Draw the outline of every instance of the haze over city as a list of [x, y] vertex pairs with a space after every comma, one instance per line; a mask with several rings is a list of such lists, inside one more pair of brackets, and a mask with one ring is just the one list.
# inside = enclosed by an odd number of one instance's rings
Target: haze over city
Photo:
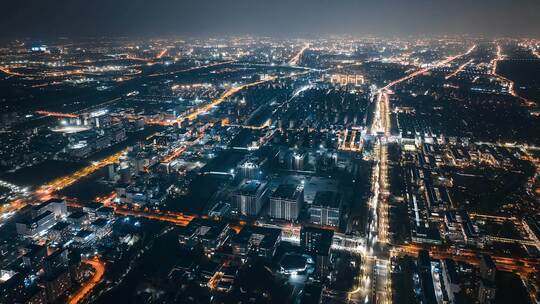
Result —
[[540, 303], [540, 28], [540, 1], [310, 0], [64, 1], [6, 1], [0, 24], [0, 303], [72, 304], [95, 303], [249, 303], [290, 304], [333, 303], [462, 304]]
[[452, 1], [400, 0], [336, 0], [297, 0], [293, 1], [237, 0], [218, 1], [206, 0], [160, 0], [156, 1], [126, 0], [108, 1], [104, 0], [88, 1], [42, 1], [36, 0], [20, 1], [8, 0], [2, 2], [4, 15], [0, 22], [2, 37], [38, 36], [125, 35], [131, 36], [198, 35], [224, 35], [251, 34], [300, 37], [308, 35], [317, 37], [322, 34], [379, 35], [440, 35], [449, 34], [490, 35], [522, 37], [538, 37], [540, 33], [540, 20], [536, 17], [540, 7], [540, 2], [533, 0], [456, 0]]

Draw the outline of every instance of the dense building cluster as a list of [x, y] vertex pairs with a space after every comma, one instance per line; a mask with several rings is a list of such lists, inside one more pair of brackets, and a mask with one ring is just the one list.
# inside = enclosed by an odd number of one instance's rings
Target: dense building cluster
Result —
[[422, 39], [326, 38], [307, 40], [239, 37], [227, 39], [90, 39], [82, 41], [52, 40], [45, 44], [28, 41], [10, 42], [0, 49], [0, 98], [3, 102], [0, 118], [0, 303], [326, 303], [503, 303], [513, 297], [517, 303], [537, 303], [540, 298], [540, 157], [539, 74], [528, 69], [526, 78], [521, 73], [524, 66], [540, 67], [539, 41], [503, 39], [493, 41], [460, 37]]

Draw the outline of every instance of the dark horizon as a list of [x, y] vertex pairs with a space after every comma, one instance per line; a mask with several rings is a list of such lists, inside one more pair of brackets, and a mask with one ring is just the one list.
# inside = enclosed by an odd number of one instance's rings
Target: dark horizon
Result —
[[185, 36], [256, 35], [284, 37], [316, 37], [322, 35], [350, 35], [354, 36], [369, 35], [385, 36], [436, 35], [464, 35], [496, 37], [540, 37], [540, 19], [534, 15], [540, 10], [540, 2], [531, 0], [510, 1], [506, 0], [479, 0], [469, 4], [466, 0], [432, 2], [423, 0], [398, 1], [394, 0], [370, 1], [341, 0], [337, 1], [317, 0], [298, 0], [291, 3], [281, 0], [271, 2], [259, 0], [213, 1], [207, 0], [195, 1], [191, 0], [185, 1], [164, 0], [156, 1], [109, 1], [99, 0], [90, 2], [61, 0], [54, 3], [34, 0], [22, 1], [7, 0], [3, 9], [5, 13], [0, 22], [1, 38], [42, 37], [46, 38], [65, 36], [72, 38], [94, 36]]

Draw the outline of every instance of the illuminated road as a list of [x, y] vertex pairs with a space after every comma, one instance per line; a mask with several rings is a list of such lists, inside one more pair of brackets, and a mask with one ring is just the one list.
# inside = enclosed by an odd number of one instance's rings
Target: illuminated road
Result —
[[[0, 67], [0, 71], [11, 76], [22, 77], [28, 77], [39, 78], [45, 80], [45, 78], [54, 78], [71, 76], [80, 75], [88, 75], [99, 76], [108, 70], [93, 70], [87, 67], [71, 70], [58, 71], [50, 72], [42, 72], [38, 74], [32, 73], [28, 73], [24, 74], [11, 71], [9, 67], [4, 66]], [[124, 68], [129, 69], [129, 72], [125, 72], [124, 76], [132, 76], [137, 75], [143, 72], [139, 69], [139, 65], [134, 66], [127, 66]], [[49, 83], [45, 84], [40, 85], [42, 86], [50, 85]], [[16, 68], [25, 66], [15, 66]], [[57, 81], [53, 84], [59, 84]]]
[[289, 65], [293, 66], [297, 66], [300, 62], [302, 56], [305, 51], [309, 48], [309, 44], [305, 44], [297, 54], [289, 61]]
[[50, 116], [68, 118], [77, 118], [78, 116], [78, 115], [70, 113], [53, 112], [47, 111], [36, 111], [36, 115], [37, 114], [45, 116]]
[[94, 104], [90, 106], [76, 111], [72, 113], [55, 112], [51, 111], [36, 111], [35, 113], [40, 115], [43, 117], [51, 117], [49, 116], [56, 117], [71, 118], [75, 118], [79, 117], [79, 114], [91, 111], [95, 109], [102, 108], [108, 105], [116, 102], [122, 99], [120, 98], [122, 97], [116, 97], [118, 98], [111, 99], [100, 103]]
[[176, 120], [159, 120], [147, 121], [147, 123], [152, 124], [167, 125], [171, 125], [175, 123], [179, 124], [186, 120], [195, 120], [199, 116], [206, 113], [215, 107], [219, 105], [237, 93], [247, 88], [275, 80], [278, 76], [270, 76], [266, 78], [258, 81], [253, 82], [232, 87], [224, 92], [220, 97], [215, 99], [208, 103], [196, 108], [191, 111], [179, 116]]
[[149, 77], [153, 77], [169, 75], [173, 75], [175, 74], [187, 72], [194, 71], [201, 69], [209, 68], [236, 62], [237, 61], [232, 60], [230, 61], [220, 62], [194, 67], [181, 70], [169, 72], [157, 73], [146, 75]]
[[[52, 198], [52, 194], [57, 191], [65, 188], [75, 183], [81, 179], [96, 172], [100, 169], [110, 164], [119, 162], [120, 157], [128, 150], [124, 148], [124, 150], [93, 163], [69, 175], [56, 179], [49, 183], [41, 186], [33, 194], [35, 199], [42, 201]], [[19, 210], [30, 203], [24, 199], [17, 199], [1, 206], [0, 207], [0, 215], [4, 215]]]
[[375, 141], [373, 153], [374, 166], [372, 174], [371, 196], [368, 204], [369, 208], [366, 229], [366, 247], [362, 258], [361, 273], [357, 287], [349, 293], [349, 299], [354, 302], [375, 303], [392, 303], [392, 297], [390, 271], [390, 250], [388, 242], [388, 229], [389, 225], [388, 214], [388, 198], [389, 194], [388, 173], [388, 141], [390, 137], [390, 100], [389, 96], [392, 87], [429, 71], [435, 68], [440, 67], [469, 54], [475, 49], [475, 44], [464, 53], [455, 56], [449, 57], [426, 68], [421, 69], [399, 79], [393, 81], [377, 91], [373, 122], [369, 129], [371, 135], [375, 137]]
[[13, 76], [23, 77], [27, 75], [24, 74], [13, 72], [7, 67], [0, 67], [0, 72], [2, 72], [8, 75]]
[[[96, 198], [96, 202], [100, 203], [104, 206], [113, 208], [115, 214], [121, 216], [128, 216], [139, 217], [151, 220], [160, 221], [175, 224], [175, 225], [185, 227], [196, 217], [189, 215], [184, 215], [183, 213], [166, 211], [160, 211], [138, 208], [127, 205], [120, 205], [113, 202], [117, 195], [116, 192], [113, 192], [106, 197]], [[81, 208], [85, 205], [74, 199], [64, 197], [69, 207]]]
[[492, 75], [507, 83], [508, 85], [508, 91], [510, 95], [519, 99], [523, 102], [524, 105], [529, 106], [534, 106], [536, 103], [521, 96], [517, 94], [517, 92], [515, 88], [515, 82], [497, 73], [498, 63], [499, 61], [507, 59], [507, 56], [502, 53], [502, 49], [500, 45], [498, 43], [497, 45], [496, 57], [492, 62], [492, 72], [491, 70]]
[[389, 96], [388, 89], [378, 90], [377, 97], [377, 102], [376, 100], [373, 122], [369, 129], [370, 129], [372, 135], [383, 135], [387, 137], [389, 136], [390, 128], [390, 121]]
[[118, 162], [121, 156], [127, 152], [127, 148], [123, 150], [96, 162], [94, 162], [90, 165], [83, 168], [69, 175], [60, 178], [40, 187], [37, 192], [39, 194], [49, 195], [53, 192], [63, 189], [73, 184], [82, 178], [87, 176], [110, 164]]
[[390, 82], [389, 84], [382, 88], [383, 91], [388, 90], [392, 87], [400, 83], [415, 77], [423, 74], [435, 68], [437, 68], [445, 65], [453, 61], [469, 54], [475, 49], [476, 49], [476, 45], [474, 45], [464, 53], [457, 55], [449, 57], [431, 66], [421, 69], [410, 74], [404, 77], [394, 81]]
[[185, 215], [178, 213], [157, 212], [147, 211], [142, 211], [132, 210], [125, 208], [116, 206], [114, 209], [115, 214], [126, 216], [142, 217], [151, 220], [161, 221], [175, 224], [176, 225], [184, 227], [188, 225], [194, 217], [192, 216]]
[[492, 64], [492, 69], [491, 74], [498, 76], [496, 72], [497, 70], [499, 60], [500, 61], [505, 59], [506, 58], [502, 53], [502, 49], [500, 45], [498, 43], [496, 46], [496, 57], [497, 58], [493, 59], [491, 66]]
[[164, 56], [165, 56], [168, 51], [168, 49], [166, 48], [162, 50], [156, 57], [156, 59], [160, 59]]
[[233, 87], [224, 92], [220, 97], [216, 99], [211, 102], [200, 107], [191, 112], [181, 116], [177, 120], [177, 122], [180, 123], [186, 119], [193, 120], [197, 118], [198, 116], [207, 112], [213, 108], [219, 105], [235, 94], [244, 89], [274, 80], [278, 77], [272, 76], [259, 81], [249, 83]]
[[[387, 142], [389, 138], [390, 125], [389, 112], [389, 95], [393, 86], [423, 74], [431, 69], [445, 65], [472, 52], [476, 48], [475, 44], [465, 53], [448, 58], [427, 68], [422, 69], [390, 83], [378, 91], [373, 122], [370, 128], [370, 134], [377, 137], [374, 149], [374, 159], [376, 163], [372, 177], [372, 196], [369, 202], [370, 211], [368, 215], [367, 234], [367, 246], [361, 271], [363, 275], [359, 287], [351, 293], [353, 297], [357, 297], [356, 292], [365, 297], [364, 303], [388, 303], [392, 302], [391, 281], [388, 276], [389, 254], [397, 251], [416, 257], [421, 247], [414, 245], [403, 246], [388, 248], [387, 238], [388, 230], [388, 191]], [[492, 256], [500, 270], [516, 272], [523, 276], [535, 271], [538, 261]], [[434, 259], [449, 258], [470, 263], [474, 265], [479, 265], [479, 252], [462, 250], [454, 252], [433, 246], [430, 250], [430, 254]], [[452, 77], [461, 71], [470, 61], [448, 76]], [[498, 46], [498, 61], [503, 57]], [[494, 64], [496, 69], [496, 60]]]
[[166, 163], [171, 161], [177, 158], [183, 154], [186, 151], [187, 147], [183, 146], [179, 148], [178, 148], [173, 151], [168, 155], [164, 158], [162, 162]]
[[[117, 163], [120, 159], [127, 151], [127, 149], [123, 150], [105, 158], [95, 162], [69, 175], [56, 179], [51, 182], [39, 187], [35, 194], [38, 199], [42, 201], [51, 198], [53, 193], [74, 184], [81, 179], [94, 173], [106, 166], [110, 164]], [[104, 205], [113, 206], [116, 214], [127, 216], [137, 216], [147, 218], [153, 220], [166, 221], [177, 225], [186, 226], [190, 222], [193, 217], [174, 213], [161, 213], [146, 211], [133, 210], [126, 208], [122, 208], [111, 204], [112, 199], [115, 197], [115, 192], [108, 197], [101, 200]], [[23, 200], [17, 200], [4, 205], [0, 210], [2, 214], [4, 214], [18, 210], [27, 205], [29, 203]], [[168, 162], [182, 155], [186, 150], [188, 146], [182, 146], [174, 150], [164, 157], [163, 161]], [[201, 134], [198, 139], [202, 138], [204, 134]], [[77, 204], [75, 201], [71, 204]]]
[[[486, 254], [490, 255], [499, 270], [517, 273], [523, 277], [525, 277], [529, 274], [537, 271], [536, 268], [540, 266], [540, 260], [536, 259], [497, 256], [492, 254], [491, 252], [485, 251], [466, 249], [452, 249], [441, 246], [431, 246], [429, 249], [431, 258], [439, 259], [450, 258], [454, 260], [464, 262], [478, 266], [480, 263], [480, 254]], [[404, 254], [414, 256], [418, 255], [419, 251], [423, 249], [422, 245], [412, 244], [396, 246], [392, 249], [392, 254]]]
[[102, 279], [104, 275], [105, 271], [105, 264], [98, 258], [93, 258], [95, 259], [83, 260], [82, 262], [89, 265], [94, 268], [95, 272], [93, 277], [87, 282], [83, 283], [82, 287], [73, 295], [69, 298], [68, 303], [71, 304], [77, 304], [81, 302], [95, 287]]
[[12, 201], [11, 201], [0, 206], [0, 224], [7, 218], [9, 218], [12, 214], [21, 209], [27, 205], [26, 201], [22, 199], [17, 199]]
[[467, 65], [471, 64], [474, 60], [471, 59], [458, 67], [455, 71], [445, 77], [446, 81], [447, 80], [451, 78], [454, 77], [464, 70]]
[[116, 192], [112, 192], [111, 194], [106, 197], [100, 198], [96, 200], [101, 203], [105, 206], [110, 207], [114, 209], [115, 214], [123, 216], [127, 216], [142, 217], [150, 220], [154, 220], [172, 223], [179, 226], [187, 226], [191, 221], [195, 217], [190, 215], [185, 215], [181, 213], [176, 212], [164, 211], [140, 210], [135, 210], [134, 208], [130, 208], [128, 205], [122, 206], [118, 205], [113, 202], [116, 197]]

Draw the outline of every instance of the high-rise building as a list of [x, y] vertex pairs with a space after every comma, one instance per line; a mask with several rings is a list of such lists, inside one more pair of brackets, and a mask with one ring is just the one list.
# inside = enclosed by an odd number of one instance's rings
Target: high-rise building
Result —
[[341, 197], [338, 192], [332, 191], [318, 191], [316, 194], [312, 204], [309, 208], [310, 222], [317, 225], [326, 226], [330, 226], [335, 227], [339, 226], [340, 215]]
[[262, 171], [265, 166], [267, 162], [267, 158], [263, 158], [255, 156], [252, 156], [245, 159], [238, 165], [237, 170], [237, 176], [238, 180], [248, 180], [261, 179], [263, 176], [263, 171]]
[[315, 271], [318, 278], [325, 278], [328, 274], [329, 270], [331, 253], [330, 251], [333, 240], [333, 236], [334, 232], [331, 230], [323, 229], [312, 227], [302, 227], [300, 235], [300, 245], [307, 254], [314, 256], [316, 263]]
[[287, 184], [280, 184], [270, 197], [269, 208], [269, 216], [273, 218], [282, 219], [286, 220], [293, 221], [297, 219], [301, 210], [304, 198], [303, 193], [303, 187], [299, 185]]
[[330, 230], [313, 227], [304, 226], [301, 228], [300, 239], [300, 245], [305, 252], [311, 254], [326, 254], [329, 252], [329, 248], [331, 247], [334, 231]]
[[422, 303], [431, 304], [438, 304], [437, 300], [434, 287], [432, 274], [431, 273], [431, 259], [427, 250], [421, 250], [418, 255], [417, 262], [418, 272], [420, 281], [421, 293], [421, 299]]
[[258, 180], [247, 180], [249, 181], [242, 182], [232, 194], [232, 200], [234, 208], [238, 211], [239, 214], [246, 216], [257, 216], [259, 213], [267, 197], [267, 187], [266, 183]]
[[307, 155], [305, 152], [301, 152], [297, 151], [292, 153], [292, 158], [291, 167], [290, 169], [298, 171], [304, 171], [307, 160]]
[[442, 276], [444, 284], [450, 303], [458, 303], [459, 294], [461, 290], [461, 283], [456, 269], [457, 267], [455, 262], [451, 259], [446, 259], [442, 260], [441, 259]]
[[54, 277], [58, 273], [63, 271], [67, 269], [69, 260], [68, 257], [68, 250], [63, 248], [62, 249], [58, 249], [51, 254], [46, 257], [43, 262], [43, 268], [45, 276], [50, 277]]
[[22, 257], [23, 266], [27, 269], [36, 269], [40, 268], [43, 261], [47, 255], [47, 247], [40, 245], [32, 244], [24, 249], [25, 253]]

